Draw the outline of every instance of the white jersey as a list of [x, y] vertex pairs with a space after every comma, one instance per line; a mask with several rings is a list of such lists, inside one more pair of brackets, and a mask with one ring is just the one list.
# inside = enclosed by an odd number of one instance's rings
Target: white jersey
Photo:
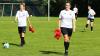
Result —
[[95, 11], [92, 9], [91, 8], [88, 12], [88, 18], [93, 19], [94, 19]]
[[18, 18], [18, 27], [28, 26], [27, 25], [27, 17], [29, 17], [29, 15], [27, 11], [17, 11], [16, 17]]
[[66, 11], [67, 10], [62, 10], [60, 13], [59, 17], [61, 21], [61, 26], [59, 27], [71, 28], [72, 28], [72, 20], [75, 19], [75, 14], [72, 10]]
[[73, 9], [74, 13], [78, 13], [78, 9], [76, 7], [74, 8]]

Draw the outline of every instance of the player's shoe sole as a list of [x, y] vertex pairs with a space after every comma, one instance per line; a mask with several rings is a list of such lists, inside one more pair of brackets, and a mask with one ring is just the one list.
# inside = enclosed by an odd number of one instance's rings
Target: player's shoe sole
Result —
[[65, 55], [63, 56], [68, 56], [68, 52], [63, 54]]
[[93, 32], [92, 30], [91, 32]]
[[64, 54], [64, 56], [68, 56], [68, 54]]

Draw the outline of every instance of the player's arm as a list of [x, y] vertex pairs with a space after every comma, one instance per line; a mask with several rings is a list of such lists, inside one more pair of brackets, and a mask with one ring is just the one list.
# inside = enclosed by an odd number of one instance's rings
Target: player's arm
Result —
[[27, 19], [29, 26], [30, 24], [30, 20], [28, 16]]
[[95, 10], [94, 12], [93, 10], [94, 14], [95, 16], [96, 14]]
[[58, 25], [59, 30], [61, 25], [61, 22], [62, 14], [61, 16], [62, 12], [60, 12], [59, 16]]
[[19, 12], [17, 11], [14, 22], [17, 22], [18, 20]]
[[58, 27], [60, 30], [61, 20], [62, 19], [59, 19], [58, 23]]
[[27, 10], [26, 14], [28, 15], [26, 15], [29, 26], [31, 24], [30, 21], [29, 15]]
[[95, 11], [93, 10], [92, 9], [89, 13], [94, 16], [95, 15], [96, 15]]

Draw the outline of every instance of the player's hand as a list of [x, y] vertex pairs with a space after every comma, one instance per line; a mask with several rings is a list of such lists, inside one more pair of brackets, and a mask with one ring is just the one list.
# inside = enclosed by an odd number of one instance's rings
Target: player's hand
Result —
[[61, 30], [60, 27], [57, 29]]

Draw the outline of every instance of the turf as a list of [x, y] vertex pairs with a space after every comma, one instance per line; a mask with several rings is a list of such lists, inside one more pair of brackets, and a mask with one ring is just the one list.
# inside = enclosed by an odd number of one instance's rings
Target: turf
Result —
[[[35, 33], [32, 33], [28, 31], [28, 27], [27, 30], [25, 39], [26, 41], [26, 45], [23, 47], [19, 47], [20, 40], [19, 37], [17, 29], [17, 23], [14, 22], [14, 17], [1, 17], [0, 20], [0, 56], [65, 56], [62, 54], [64, 54], [63, 37], [59, 40], [56, 40], [54, 37], [54, 28], [55, 30], [58, 26], [57, 23], [58, 17], [51, 17], [49, 22], [48, 20], [47, 22], [47, 17], [31, 17], [31, 22], [35, 29]], [[85, 17], [81, 18], [83, 17], [79, 18], [78, 17], [77, 24], [77, 28], [75, 33], [73, 33], [73, 35], [71, 39], [69, 51], [69, 56], [100, 56], [100, 39], [99, 35], [100, 31], [99, 32], [100, 28], [100, 19], [98, 18], [95, 19], [94, 32], [92, 32], [91, 33], [90, 28], [85, 31], [87, 32], [82, 32], [84, 28], [86, 22], [86, 18]], [[4, 43], [5, 42], [9, 42], [10, 44], [10, 48], [8, 49], [4, 49], [2, 43]]]

